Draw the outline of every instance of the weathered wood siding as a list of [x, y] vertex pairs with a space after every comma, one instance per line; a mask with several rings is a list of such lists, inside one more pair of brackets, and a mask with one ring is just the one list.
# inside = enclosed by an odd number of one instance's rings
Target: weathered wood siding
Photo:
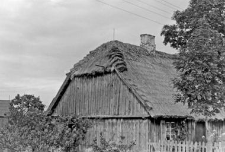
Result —
[[122, 138], [119, 137], [124, 137], [124, 140], [122, 140], [124, 144], [128, 144], [132, 142], [136, 142], [135, 143], [134, 149], [139, 150], [144, 149], [142, 150], [147, 149], [147, 145], [149, 137], [149, 132], [150, 128], [149, 124], [150, 119], [100, 119], [96, 121], [95, 121], [94, 125], [89, 131], [87, 135], [88, 143], [89, 144], [93, 143], [93, 139], [97, 138], [97, 141], [99, 141], [99, 136], [101, 132], [102, 132], [104, 136], [107, 140], [111, 139], [116, 142], [120, 142], [118, 141]]
[[193, 120], [187, 120], [187, 129], [188, 133], [187, 137], [187, 141], [195, 141], [195, 123], [197, 123]]
[[70, 84], [62, 97], [58, 105], [55, 109], [54, 113], [61, 115], [69, 115], [73, 114], [85, 116], [89, 115], [93, 116], [94, 115], [137, 115], [135, 116], [141, 115], [145, 115], [147, 114], [143, 107], [139, 103], [139, 102], [136, 98], [123, 83], [115, 73], [93, 77], [89, 76], [75, 77]]
[[207, 124], [206, 128], [207, 130], [207, 135], [209, 136], [215, 131], [218, 135], [222, 135], [220, 134], [225, 133], [225, 121], [208, 121]]
[[[160, 134], [159, 138], [158, 138], [154, 140], [151, 141], [166, 140], [166, 122], [173, 122], [179, 125], [180, 125], [180, 121], [181, 123], [184, 119], [173, 118], [165, 119], [162, 118], [159, 120], [157, 121], [155, 120], [156, 123], [151, 125], [155, 125], [153, 126], [157, 127], [157, 132], [161, 133]], [[187, 130], [187, 135], [186, 140], [189, 141], [195, 141], [196, 136], [195, 125], [195, 121], [193, 120], [186, 120], [186, 126], [185, 126]], [[160, 130], [158, 126], [159, 125], [158, 121], [159, 122], [160, 121]], [[155, 121], [153, 120], [152, 120], [153, 122]]]

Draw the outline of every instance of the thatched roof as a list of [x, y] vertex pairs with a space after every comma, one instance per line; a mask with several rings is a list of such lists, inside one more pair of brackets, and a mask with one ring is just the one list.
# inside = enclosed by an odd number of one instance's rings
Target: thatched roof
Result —
[[0, 100], [0, 117], [5, 117], [9, 111], [9, 105], [10, 101], [8, 100]]
[[[153, 54], [150, 53], [145, 49], [139, 46], [124, 43], [117, 41], [112, 41], [102, 45], [93, 51], [90, 52], [85, 58], [74, 65], [67, 77], [60, 90], [63, 90], [64, 86], [66, 86], [73, 77], [81, 77], [84, 75], [94, 75], [103, 74], [111, 72], [116, 72], [123, 82], [129, 87], [131, 91], [135, 94], [151, 117], [193, 117], [193, 115], [190, 115], [190, 110], [184, 105], [180, 103], [174, 103], [173, 94], [176, 93], [173, 88], [171, 80], [176, 76], [176, 71], [172, 63], [176, 56], [157, 51]], [[49, 107], [49, 110], [54, 109], [54, 106], [56, 106], [58, 98], [62, 92], [59, 91], [57, 95]], [[211, 118], [221, 119], [225, 119], [225, 113], [221, 113]], [[195, 119], [203, 118], [205, 117], [194, 116]]]

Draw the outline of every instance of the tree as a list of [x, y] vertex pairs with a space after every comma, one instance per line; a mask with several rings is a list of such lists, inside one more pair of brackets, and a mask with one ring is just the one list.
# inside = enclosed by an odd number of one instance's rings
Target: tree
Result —
[[79, 118], [75, 116], [67, 117], [56, 117], [46, 116], [43, 110], [44, 106], [40, 100], [40, 99], [32, 95], [25, 95], [23, 96], [17, 95], [10, 104], [11, 105], [10, 112], [8, 120], [8, 124], [0, 130], [0, 148], [3, 149], [7, 148], [7, 149], [18, 152], [25, 151], [28, 147], [33, 151], [31, 152], [47, 151], [53, 147], [62, 149], [64, 151], [75, 150], [81, 143], [85, 139], [85, 135], [87, 131], [91, 126], [90, 122], [87, 120]]
[[171, 47], [178, 49], [185, 48], [187, 47], [188, 40], [191, 38], [192, 34], [199, 26], [199, 19], [205, 17], [205, 19], [208, 23], [210, 25], [211, 29], [216, 31], [224, 36], [225, 36], [225, 1], [223, 0], [191, 0], [188, 8], [183, 11], [176, 11], [173, 16], [172, 19], [176, 21], [176, 24], [170, 25], [165, 25], [162, 30], [161, 35], [164, 36], [164, 44], [166, 45], [169, 43]]
[[11, 108], [15, 108], [18, 111], [22, 110], [23, 112], [38, 111], [42, 111], [43, 113], [45, 105], [43, 104], [42, 103], [42, 102], [39, 97], [35, 97], [34, 95], [30, 95], [24, 94], [26, 95], [20, 96], [19, 94], [11, 101], [10, 106]]
[[197, 23], [198, 27], [193, 30], [187, 42], [186, 47], [180, 49], [178, 59], [174, 63], [175, 67], [178, 72], [178, 77], [173, 80], [174, 86], [179, 92], [175, 95], [176, 99], [176, 102], [180, 102], [187, 103], [194, 113], [200, 113], [207, 116], [210, 116], [220, 112], [225, 106], [225, 50], [221, 33], [214, 29], [208, 21], [206, 17], [202, 17], [204, 18], [199, 19]]

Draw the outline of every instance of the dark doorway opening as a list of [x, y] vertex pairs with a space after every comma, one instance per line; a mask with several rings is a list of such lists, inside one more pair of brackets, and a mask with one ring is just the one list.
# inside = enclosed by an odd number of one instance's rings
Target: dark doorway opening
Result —
[[200, 140], [201, 142], [206, 140], [206, 126], [205, 122], [201, 121], [197, 122], [196, 121], [195, 132], [195, 141], [199, 142]]

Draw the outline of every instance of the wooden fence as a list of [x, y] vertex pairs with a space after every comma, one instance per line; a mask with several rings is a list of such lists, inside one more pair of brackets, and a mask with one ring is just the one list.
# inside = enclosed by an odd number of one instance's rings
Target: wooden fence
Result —
[[148, 152], [225, 152], [225, 142], [212, 143], [210, 142], [207, 143], [203, 142], [185, 142], [167, 141], [161, 141], [156, 143], [154, 142], [149, 142], [148, 147]]

